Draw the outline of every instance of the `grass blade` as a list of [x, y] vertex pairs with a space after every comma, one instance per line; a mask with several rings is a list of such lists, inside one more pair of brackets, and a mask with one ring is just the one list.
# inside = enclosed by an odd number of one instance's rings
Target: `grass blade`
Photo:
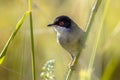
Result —
[[[93, 22], [97, 11], [102, 1], [103, 0], [95, 0], [95, 2], [92, 8], [90, 16], [88, 22], [86, 26], [85, 32], [86, 32], [84, 40], [85, 40], [86, 43], [87, 38], [91, 28]], [[79, 52], [76, 57], [74, 61], [73, 66], [75, 67], [78, 62], [80, 54], [82, 51], [82, 47], [81, 49], [80, 47]], [[71, 76], [72, 76], [73, 70], [71, 69], [70, 68], [68, 72], [65, 80], [70, 80]]]
[[3, 49], [0, 54], [0, 65], [2, 63], [4, 58], [3, 58], [6, 54], [6, 52], [8, 48], [9, 45], [14, 38], [16, 34], [25, 20], [29, 14], [29, 11], [26, 11], [22, 18], [19, 20], [17, 24], [15, 29], [9, 38]]
[[[104, 11], [103, 12], [102, 19], [100, 25], [99, 31], [98, 31], [95, 43], [93, 49], [92, 53], [89, 64], [88, 69], [88, 71], [93, 69], [93, 66], [96, 54], [99, 42], [101, 33], [102, 33], [102, 30], [105, 19], [108, 9], [108, 8], [110, 1], [111, 0], [106, 0], [105, 5]], [[92, 73], [90, 76], [90, 80], [92, 75]]]
[[110, 61], [106, 67], [102, 77], [101, 80], [110, 80], [111, 77], [113, 73], [118, 65], [119, 61], [119, 57], [113, 56], [113, 57]]
[[29, 16], [30, 26], [30, 30], [31, 42], [31, 46], [32, 54], [31, 52], [32, 65], [32, 80], [36, 80], [35, 74], [36, 76], [35, 67], [35, 57], [34, 44], [34, 40], [33, 29], [33, 25], [32, 12], [32, 4], [31, 0], [28, 0], [28, 9], [30, 12]]

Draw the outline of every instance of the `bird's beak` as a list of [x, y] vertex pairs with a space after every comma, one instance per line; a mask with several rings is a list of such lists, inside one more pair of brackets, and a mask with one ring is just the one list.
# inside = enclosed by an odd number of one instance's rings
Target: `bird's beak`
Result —
[[46, 26], [50, 27], [56, 25], [54, 24], [49, 24]]

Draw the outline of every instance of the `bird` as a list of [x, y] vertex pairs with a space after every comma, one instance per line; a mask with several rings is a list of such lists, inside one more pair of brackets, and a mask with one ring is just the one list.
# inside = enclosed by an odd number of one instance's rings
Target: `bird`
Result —
[[71, 18], [65, 15], [61, 15], [61, 16], [56, 17], [54, 21], [52, 22], [54, 23], [48, 24], [48, 27], [52, 27], [50, 26], [54, 27], [54, 29], [57, 34], [57, 42], [70, 54], [72, 59], [70, 63], [70, 66], [69, 67], [73, 66], [73, 63], [76, 57], [79, 52], [79, 49], [84, 47], [84, 41], [85, 31], [82, 30]]

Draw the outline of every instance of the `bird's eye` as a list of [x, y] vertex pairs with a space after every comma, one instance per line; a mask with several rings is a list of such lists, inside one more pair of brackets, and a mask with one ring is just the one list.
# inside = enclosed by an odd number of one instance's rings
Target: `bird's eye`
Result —
[[62, 20], [60, 23], [59, 21], [59, 26], [63, 26], [64, 24], [64, 22]]

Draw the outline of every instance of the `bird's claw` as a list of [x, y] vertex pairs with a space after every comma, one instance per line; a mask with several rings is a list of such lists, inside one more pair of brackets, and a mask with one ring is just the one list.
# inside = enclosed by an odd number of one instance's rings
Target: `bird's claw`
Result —
[[73, 65], [71, 65], [70, 64], [69, 69], [74, 70], [75, 70], [75, 66]]

